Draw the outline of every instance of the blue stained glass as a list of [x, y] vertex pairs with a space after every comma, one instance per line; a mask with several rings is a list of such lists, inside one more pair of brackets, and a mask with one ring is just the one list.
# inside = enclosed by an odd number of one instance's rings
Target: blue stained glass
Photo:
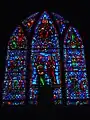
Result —
[[[79, 33], [77, 33], [76, 29], [72, 27], [69, 27], [68, 32], [67, 31], [66, 36], [64, 40], [64, 60], [65, 76], [66, 90], [68, 102], [67, 101], [67, 105], [69, 101], [69, 104], [76, 104], [76, 102], [72, 102], [76, 99], [83, 99], [83, 100], [89, 98], [88, 93], [89, 93], [88, 88], [88, 83], [86, 70], [86, 66], [85, 59], [84, 50], [82, 46], [83, 45], [82, 40], [80, 37]], [[82, 100], [81, 105], [82, 104], [86, 104], [86, 102], [84, 103]], [[70, 38], [71, 39], [68, 39], [68, 35]], [[72, 42], [73, 40], [74, 38], [74, 42]], [[72, 99], [73, 101], [70, 100]], [[72, 35], [72, 39], [71, 37]], [[69, 35], [70, 33], [70, 36]]]
[[[63, 54], [63, 56], [60, 56], [61, 49], [60, 44], [59, 45], [61, 39], [58, 38], [62, 36], [62, 34], [64, 35], [64, 30], [66, 29], [66, 23], [68, 23], [63, 17], [55, 13], [51, 13], [53, 18], [55, 21], [59, 31], [55, 28], [54, 23], [49, 15], [45, 10], [37, 22], [36, 20], [38, 16], [39, 12], [36, 13], [28, 17], [24, 20], [22, 22], [23, 25], [26, 30], [28, 37], [31, 35], [31, 31], [34, 24], [36, 22], [37, 24], [34, 29], [34, 33], [32, 37], [31, 44], [28, 46], [32, 49], [31, 50], [27, 50], [27, 38], [24, 34], [24, 32], [21, 26], [16, 27], [16, 28], [12, 34], [8, 43], [7, 50], [6, 62], [5, 69], [5, 73], [3, 85], [3, 90], [2, 94], [3, 104], [14, 105], [21, 105], [25, 104], [26, 95], [26, 82], [27, 74], [28, 72], [29, 81], [30, 83], [28, 87], [30, 87], [28, 93], [29, 97], [29, 101], [27, 101], [31, 104], [38, 104], [38, 91], [40, 90], [37, 88], [42, 86], [41, 82], [43, 81], [43, 85], [46, 84], [52, 87], [53, 89], [53, 99], [52, 99], [55, 105], [58, 104], [62, 104], [62, 80], [61, 82], [62, 75], [60, 70], [62, 70], [62, 61], [61, 57], [63, 57], [65, 77], [66, 97], [67, 101], [67, 105], [73, 104], [78, 105], [89, 104], [88, 97], [89, 99], [89, 89], [87, 75], [86, 68], [86, 64], [84, 50], [83, 42], [81, 37], [78, 31], [74, 27], [70, 26], [67, 31], [65, 36], [64, 37]], [[27, 63], [27, 51], [31, 52], [29, 57], [30, 59], [30, 63]], [[27, 65], [29, 65], [29, 70], [27, 73]]]
[[[15, 30], [10, 38], [10, 41], [8, 43], [8, 47], [6, 59], [5, 74], [3, 88], [3, 103], [5, 103], [9, 105], [16, 105], [15, 101], [18, 100], [25, 100], [25, 88], [26, 80], [25, 82], [26, 78], [25, 76], [26, 74], [26, 58], [27, 50], [22, 50], [27, 48], [27, 41], [25, 36], [24, 35], [22, 28], [19, 25]], [[24, 104], [24, 102], [18, 102], [18, 104]], [[4, 102], [5, 101], [7, 102]]]
[[[38, 81], [36, 79], [36, 75], [39, 76], [40, 76], [41, 73], [43, 76], [44, 79], [45, 77], [46, 84], [50, 85], [53, 83], [51, 83], [52, 81], [51, 80], [52, 78], [55, 82], [56, 80], [56, 84], [60, 84], [60, 78], [58, 76], [60, 75], [56, 72], [55, 74], [56, 69], [59, 73], [60, 69], [58, 66], [59, 66], [59, 62], [57, 62], [60, 58], [60, 53], [59, 48], [60, 50], [59, 43], [59, 37], [57, 33], [55, 26], [54, 28], [53, 22], [50, 17], [48, 13], [46, 12], [44, 12], [41, 16], [36, 26], [34, 32], [35, 30], [35, 34], [33, 35], [32, 44], [32, 50], [31, 55], [32, 57], [33, 55], [33, 60], [31, 56], [32, 65], [32, 70], [33, 70], [34, 66], [37, 70], [37, 73], [33, 74], [34, 71], [32, 71], [32, 76], [33, 75], [34, 75], [32, 79], [32, 81], [36, 80], [37, 82], [36, 83], [37, 85]], [[50, 67], [48, 67], [50, 63], [49, 64], [50, 58], [52, 58], [52, 62], [53, 62], [52, 68]], [[53, 77], [51, 78], [50, 75], [51, 74], [52, 74], [49, 69], [52, 69], [53, 71]], [[31, 85], [35, 82], [30, 82]], [[60, 96], [58, 96], [57, 99], [60, 99]], [[30, 97], [32, 93], [33, 92], [30, 92]], [[40, 66], [41, 67], [36, 68], [38, 67], [36, 66]], [[56, 64], [56, 63], [57, 63], [57, 67]], [[34, 61], [34, 65], [33, 63]], [[39, 70], [40, 69], [42, 70]], [[37, 102], [37, 99], [36, 100]]]

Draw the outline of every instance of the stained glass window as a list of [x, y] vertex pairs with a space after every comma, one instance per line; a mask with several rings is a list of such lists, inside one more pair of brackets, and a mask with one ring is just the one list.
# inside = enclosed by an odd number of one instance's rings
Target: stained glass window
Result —
[[55, 13], [52, 13], [53, 16], [55, 21], [58, 26], [60, 34], [62, 34], [66, 26], [65, 21], [63, 17]]
[[39, 12], [38, 12], [36, 13], [35, 13], [26, 18], [23, 22], [22, 20], [22, 23], [28, 32], [31, 32], [31, 29], [34, 23]]
[[75, 28], [71, 27], [70, 26], [66, 34], [64, 41], [64, 64], [65, 78], [66, 90], [67, 104], [88, 104], [89, 93], [88, 88], [88, 84], [86, 68], [86, 63], [85, 59], [84, 48], [82, 40], [79, 33], [78, 32]]
[[3, 103], [11, 105], [17, 105], [24, 104], [25, 97], [26, 81], [26, 64], [27, 48], [27, 40], [21, 27], [19, 25], [15, 30], [10, 38], [9, 42], [8, 43], [8, 47], [6, 59], [5, 76], [4, 80], [3, 89]]
[[[35, 88], [35, 86], [42, 86], [46, 84], [48, 85], [52, 85], [50, 86], [53, 87], [53, 97], [55, 104], [60, 104], [61, 102], [62, 95], [61, 92], [61, 88], [60, 83], [61, 85], [60, 76], [60, 53], [59, 38], [58, 33], [55, 27], [54, 26], [53, 22], [50, 17], [45, 11], [41, 16], [35, 29], [35, 34], [33, 36], [32, 42], [31, 55], [31, 59], [32, 75], [30, 79], [30, 100], [32, 100], [31, 102], [37, 103], [37, 97], [38, 97], [36, 93], [38, 93], [38, 87]], [[33, 93], [33, 98], [32, 96]]]
[[[74, 104], [74, 105], [81, 104], [79, 105], [88, 104], [89, 102], [89, 89], [87, 76], [86, 65], [84, 50], [83, 42], [79, 33], [75, 28], [70, 26], [65, 34], [65, 30], [68, 22], [64, 20], [64, 18], [59, 15], [55, 13], [47, 14], [49, 13], [45, 11], [41, 14], [40, 19], [36, 21], [39, 12], [36, 13], [30, 16], [24, 20], [22, 22], [22, 27], [20, 26], [16, 27], [16, 28], [10, 38], [9, 43], [8, 41], [6, 60], [5, 68], [5, 72], [3, 86], [2, 99], [4, 104], [13, 105], [22, 105], [26, 104], [25, 101], [28, 101], [29, 104], [38, 104], [39, 88], [41, 88], [45, 86], [49, 86], [52, 88], [52, 92], [53, 96], [52, 101], [55, 104], [64, 104], [63, 100], [66, 99], [66, 101], [67, 105]], [[64, 99], [63, 97], [63, 85], [64, 77], [62, 77], [62, 76], [64, 72], [65, 79], [65, 83], [66, 95]], [[63, 48], [60, 43], [63, 37], [61, 36], [64, 36], [64, 40]], [[64, 56], [64, 64], [62, 62], [61, 58], [63, 58]], [[61, 53], [62, 49], [63, 51], [63, 56]], [[54, 24], [54, 23], [56, 23], [56, 28]], [[32, 27], [34, 31], [33, 33], [32, 31]], [[62, 65], [64, 65], [64, 69], [63, 69]], [[26, 35], [26, 32], [28, 36], [24, 36]]]

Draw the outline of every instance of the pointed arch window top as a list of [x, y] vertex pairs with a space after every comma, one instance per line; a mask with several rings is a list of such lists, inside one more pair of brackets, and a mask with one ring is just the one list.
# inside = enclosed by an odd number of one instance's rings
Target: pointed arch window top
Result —
[[44, 11], [41, 16], [38, 22], [38, 24], [44, 23], [43, 24], [50, 22], [48, 23], [51, 24], [53, 23], [49, 15], [46, 11]]
[[21, 26], [20, 26], [16, 27], [16, 28], [11, 36], [9, 41], [8, 44], [8, 49], [27, 49], [27, 42], [26, 38], [24, 34], [24, 32]]
[[[53, 32], [49, 32], [52, 30], [52, 28], [57, 35], [57, 31], [53, 23], [53, 21], [50, 16], [46, 11], [44, 11], [41, 16], [39, 20], [38, 21], [37, 25], [35, 29], [35, 33], [37, 34], [37, 32], [41, 31], [39, 30], [41, 27], [41, 30], [46, 31], [46, 29], [48, 34], [48, 32], [52, 33], [53, 35]], [[44, 27], [42, 27], [43, 25]], [[45, 29], [43, 28], [45, 27]]]
[[42, 14], [40, 19], [46, 19], [44, 18], [48, 19], [51, 17], [49, 15], [45, 10]]
[[81, 38], [79, 33], [76, 29], [76, 28], [70, 26], [68, 30], [67, 31], [64, 42], [64, 48], [84, 48], [82, 38]]

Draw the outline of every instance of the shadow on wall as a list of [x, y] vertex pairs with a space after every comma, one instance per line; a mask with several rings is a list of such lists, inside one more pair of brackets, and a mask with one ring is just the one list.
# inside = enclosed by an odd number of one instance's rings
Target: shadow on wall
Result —
[[40, 86], [39, 92], [38, 101], [38, 105], [52, 105], [53, 103], [52, 99], [53, 101], [53, 91], [51, 86], [46, 85], [41, 87]]

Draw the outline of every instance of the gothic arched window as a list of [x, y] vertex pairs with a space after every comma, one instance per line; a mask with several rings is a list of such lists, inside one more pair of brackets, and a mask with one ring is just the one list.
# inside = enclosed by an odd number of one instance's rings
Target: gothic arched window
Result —
[[[31, 47], [32, 45], [31, 52], [31, 56], [32, 74], [30, 80], [30, 97], [32, 100], [33, 103], [34, 101], [35, 103], [38, 90], [37, 91], [38, 87], [33, 86], [38, 84], [38, 80], [40, 80], [40, 84], [44, 85], [45, 84], [51, 85], [54, 89], [53, 88], [53, 93], [54, 97], [52, 98], [55, 98], [54, 102], [58, 102], [56, 101], [62, 98], [61, 91], [61, 87], [54, 87], [55, 84], [59, 84], [60, 85], [60, 54], [59, 37], [58, 33], [54, 25], [52, 20], [49, 15], [45, 12], [41, 15], [41, 16], [38, 22], [37, 23], [37, 27], [36, 25], [34, 36], [33, 34], [32, 42]], [[62, 101], [57, 101], [60, 102]]]
[[[14, 105], [18, 105], [25, 104], [26, 99], [27, 99], [29, 104], [38, 104], [37, 100], [38, 98], [39, 87], [41, 87], [47, 85], [51, 86], [53, 89], [52, 94], [53, 92], [53, 97], [52, 99], [54, 104], [63, 104], [63, 90], [66, 91], [66, 103], [67, 105], [72, 104], [77, 104], [78, 101], [81, 104], [88, 104], [89, 92], [88, 82], [87, 78], [86, 67], [84, 51], [84, 48], [81, 37], [76, 29], [72, 27], [69, 27], [66, 33], [67, 34], [64, 34], [66, 29], [67, 23], [69, 23], [64, 20], [64, 18], [55, 13], [51, 13], [50, 16], [45, 10], [37, 21], [36, 18], [39, 14], [40, 13], [36, 13], [27, 18], [23, 21], [22, 20], [22, 25], [17, 27], [11, 36], [7, 47], [7, 54], [6, 59], [5, 74], [3, 86], [3, 90], [2, 97], [3, 104]], [[61, 69], [63, 69], [62, 64], [62, 58], [64, 58], [63, 64], [64, 68], [64, 70]], [[62, 70], [65, 73], [63, 79], [62, 78]], [[63, 81], [65, 81], [65, 86], [64, 90], [63, 89]], [[65, 44], [61, 44], [62, 42], [62, 38], [63, 38], [63, 43]], [[28, 37], [26, 34], [24, 33], [28, 33]], [[61, 51], [63, 51], [63, 54], [61, 54]], [[32, 28], [33, 30], [35, 32], [32, 32]], [[64, 38], [62, 37], [63, 34]], [[32, 35], [30, 34], [33, 33]], [[28, 97], [29, 99], [26, 98]]]
[[64, 45], [64, 64], [65, 78], [66, 90], [67, 104], [77, 104], [79, 101], [79, 104], [88, 104], [89, 100], [88, 102], [89, 94], [88, 83], [86, 69], [86, 63], [85, 59], [84, 48], [82, 40], [80, 35], [76, 29], [70, 26], [67, 31], [66, 36], [65, 34]]
[[10, 39], [8, 43], [7, 54], [6, 59], [5, 76], [3, 87], [3, 102], [10, 104], [24, 104], [25, 95], [26, 83], [26, 68], [27, 62], [26, 64], [27, 54], [27, 40], [21, 27], [19, 25], [15, 30], [10, 38]]

